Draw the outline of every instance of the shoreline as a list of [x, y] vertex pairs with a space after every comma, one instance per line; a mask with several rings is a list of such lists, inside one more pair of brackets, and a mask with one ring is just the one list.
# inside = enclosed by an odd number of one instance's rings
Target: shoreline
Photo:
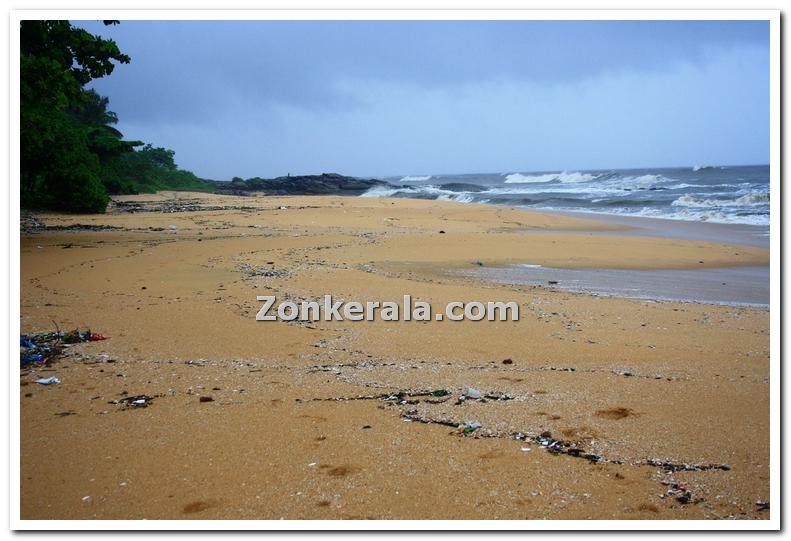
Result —
[[617, 235], [621, 234], [651, 237], [674, 238], [684, 240], [695, 240], [737, 244], [764, 248], [769, 249], [769, 227], [743, 224], [728, 224], [709, 222], [677, 220], [647, 217], [625, 216], [603, 213], [576, 211], [545, 211], [556, 213], [560, 215], [599, 221], [612, 225], [621, 225], [631, 229], [615, 233], [605, 233]]

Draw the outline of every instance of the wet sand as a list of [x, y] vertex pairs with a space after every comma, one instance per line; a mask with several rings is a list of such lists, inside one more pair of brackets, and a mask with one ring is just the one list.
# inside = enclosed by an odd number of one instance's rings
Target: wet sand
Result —
[[[417, 200], [326, 197], [236, 197], [169, 193], [118, 198], [136, 207], [113, 208], [103, 216], [41, 215], [25, 220], [21, 243], [21, 331], [88, 328], [110, 339], [77, 345], [50, 367], [21, 370], [21, 518], [248, 519], [768, 519], [770, 513], [755, 504], [769, 498], [769, 312], [766, 308], [654, 302], [593, 296], [528, 285], [505, 284], [450, 274], [449, 270], [475, 270], [528, 262], [567, 269], [658, 270], [766, 266], [769, 252], [760, 247], [642, 236], [611, 237], [622, 225], [500, 207]], [[398, 300], [406, 293], [440, 308], [450, 301], [517, 301], [524, 309], [519, 322], [256, 322], [256, 295], [275, 294], [280, 299], [317, 299], [328, 292], [339, 300]], [[147, 408], [127, 408], [113, 401], [142, 393], [154, 398]], [[459, 401], [465, 386], [479, 390], [486, 399]], [[480, 429], [465, 435], [454, 427], [469, 420], [481, 423]], [[35, 378], [61, 377], [59, 385], [39, 386]]]

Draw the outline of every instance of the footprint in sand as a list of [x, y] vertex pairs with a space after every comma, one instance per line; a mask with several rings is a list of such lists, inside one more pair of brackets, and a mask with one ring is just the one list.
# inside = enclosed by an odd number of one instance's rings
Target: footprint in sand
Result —
[[328, 475], [334, 477], [344, 477], [361, 471], [361, 468], [351, 465], [344, 465], [334, 466], [327, 464], [322, 464], [318, 466], [319, 470]]
[[607, 409], [599, 410], [595, 413], [596, 416], [608, 419], [614, 420], [618, 420], [637, 415], [632, 409], [623, 407], [615, 407]]
[[192, 514], [201, 512], [213, 507], [215, 507], [218, 503], [211, 501], [195, 501], [185, 505], [181, 511], [185, 514]]

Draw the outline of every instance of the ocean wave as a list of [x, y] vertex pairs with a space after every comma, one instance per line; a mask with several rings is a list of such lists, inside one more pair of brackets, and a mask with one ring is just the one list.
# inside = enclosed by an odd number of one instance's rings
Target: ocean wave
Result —
[[402, 189], [394, 187], [378, 186], [372, 188], [360, 195], [360, 197], [388, 197], [392, 196]]
[[709, 170], [725, 170], [727, 166], [720, 166], [700, 165], [696, 165], [692, 167], [692, 171], [695, 172]]
[[390, 197], [450, 201], [462, 203], [503, 205], [541, 210], [576, 211], [717, 223], [746, 224], [764, 226], [769, 224], [769, 190], [762, 171], [744, 170], [737, 173], [725, 171], [720, 167], [712, 167], [715, 171], [695, 174], [688, 169], [632, 170], [564, 171], [560, 173], [507, 173], [429, 176], [406, 176], [401, 179], [413, 183], [391, 180], [392, 185], [378, 186], [364, 193], [362, 197]]
[[629, 188], [649, 188], [657, 184], [671, 180], [659, 174], [647, 174], [634, 177], [625, 177], [618, 179], [613, 179], [614, 183]]
[[521, 184], [544, 183], [555, 181], [563, 183], [573, 183], [588, 182], [596, 179], [599, 175], [584, 173], [564, 171], [560, 173], [551, 173], [535, 175], [527, 175], [519, 173], [507, 174], [504, 183], [509, 184]]
[[452, 195], [448, 194], [442, 194], [437, 197], [438, 200], [451, 201], [462, 203], [471, 203], [475, 200], [473, 196], [469, 194], [465, 194], [456, 194]]
[[770, 226], [770, 216], [765, 213], [747, 213], [729, 212], [721, 210], [706, 210], [682, 209], [675, 212], [670, 212], [666, 209], [654, 207], [645, 207], [641, 209], [627, 208], [585, 209], [564, 207], [560, 206], [554, 207], [531, 207], [535, 209], [554, 211], [579, 211], [597, 214], [653, 218], [686, 221], [763, 226]]
[[692, 194], [683, 195], [670, 204], [675, 207], [706, 208], [737, 207], [767, 205], [769, 204], [769, 193], [763, 192], [753, 192], [741, 196], [735, 199], [705, 199]]

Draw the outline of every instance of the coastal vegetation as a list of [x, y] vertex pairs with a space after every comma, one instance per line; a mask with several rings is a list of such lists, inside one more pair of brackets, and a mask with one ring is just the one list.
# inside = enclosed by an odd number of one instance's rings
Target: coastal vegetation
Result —
[[[21, 207], [74, 212], [104, 212], [111, 194], [131, 194], [165, 189], [201, 191], [213, 191], [213, 184], [177, 167], [172, 150], [152, 146], [141, 141], [126, 140], [116, 126], [119, 117], [109, 109], [109, 99], [88, 88], [91, 81], [110, 75], [118, 64], [127, 64], [132, 60], [111, 40], [96, 36], [65, 21], [29, 20], [21, 22], [20, 33], [20, 193]], [[105, 25], [115, 25], [118, 21], [105, 21]]]

